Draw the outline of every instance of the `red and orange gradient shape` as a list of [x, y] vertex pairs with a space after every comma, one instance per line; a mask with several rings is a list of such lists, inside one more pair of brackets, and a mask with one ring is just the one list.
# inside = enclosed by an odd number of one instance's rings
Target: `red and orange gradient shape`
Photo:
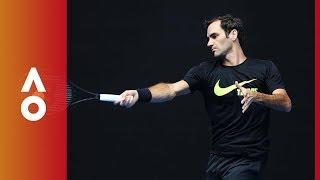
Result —
[[[67, 172], [66, 148], [67, 142], [66, 127], [67, 129], [65, 95], [67, 47], [67, 42], [66, 37], [67, 31], [66, 0], [0, 0], [0, 89], [1, 87], [0, 100], [0, 180], [65, 180]], [[41, 120], [33, 122], [26, 120], [22, 115], [20, 111], [20, 105], [24, 98], [35, 94], [40, 96], [46, 102], [47, 112]], [[46, 89], [45, 93], [39, 95], [33, 83], [30, 93], [22, 93], [21, 89], [31, 67], [36, 67]], [[60, 109], [50, 108], [59, 105]]]

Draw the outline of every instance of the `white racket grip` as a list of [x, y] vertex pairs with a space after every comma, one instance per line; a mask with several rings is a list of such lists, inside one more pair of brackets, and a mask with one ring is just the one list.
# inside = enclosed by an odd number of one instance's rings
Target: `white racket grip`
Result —
[[114, 102], [120, 100], [121, 96], [120, 95], [108, 94], [100, 94], [100, 98], [99, 96], [100, 101]]

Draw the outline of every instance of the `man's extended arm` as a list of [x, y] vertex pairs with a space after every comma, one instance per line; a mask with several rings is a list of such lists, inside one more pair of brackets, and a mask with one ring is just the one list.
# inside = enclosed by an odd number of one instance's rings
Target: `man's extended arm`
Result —
[[[182, 80], [175, 83], [159, 83], [148, 88], [148, 89], [151, 93], [151, 98], [150, 102], [155, 103], [163, 102], [171, 100], [175, 97], [181, 95], [187, 94], [190, 93], [189, 86], [184, 80]], [[139, 94], [137, 90], [125, 90], [121, 95], [121, 100], [115, 102], [114, 104], [119, 104], [120, 106], [124, 106], [128, 108], [133, 106], [139, 99]]]

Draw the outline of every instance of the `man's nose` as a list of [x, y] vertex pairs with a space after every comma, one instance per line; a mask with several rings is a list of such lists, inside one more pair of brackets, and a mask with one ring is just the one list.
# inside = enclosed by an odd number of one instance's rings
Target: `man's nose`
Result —
[[209, 47], [213, 46], [213, 42], [210, 40], [208, 40], [207, 47]]

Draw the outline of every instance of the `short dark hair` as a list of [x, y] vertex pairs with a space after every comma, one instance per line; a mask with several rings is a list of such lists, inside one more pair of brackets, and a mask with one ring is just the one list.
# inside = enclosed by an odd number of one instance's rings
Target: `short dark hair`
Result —
[[227, 38], [228, 36], [228, 34], [234, 29], [236, 29], [238, 32], [238, 37], [240, 45], [243, 46], [244, 44], [245, 36], [243, 24], [241, 19], [239, 18], [233, 17], [232, 15], [228, 14], [222, 16], [218, 16], [204, 22], [206, 29], [212, 23], [216, 21], [221, 21], [221, 28], [225, 31], [226, 35]]

